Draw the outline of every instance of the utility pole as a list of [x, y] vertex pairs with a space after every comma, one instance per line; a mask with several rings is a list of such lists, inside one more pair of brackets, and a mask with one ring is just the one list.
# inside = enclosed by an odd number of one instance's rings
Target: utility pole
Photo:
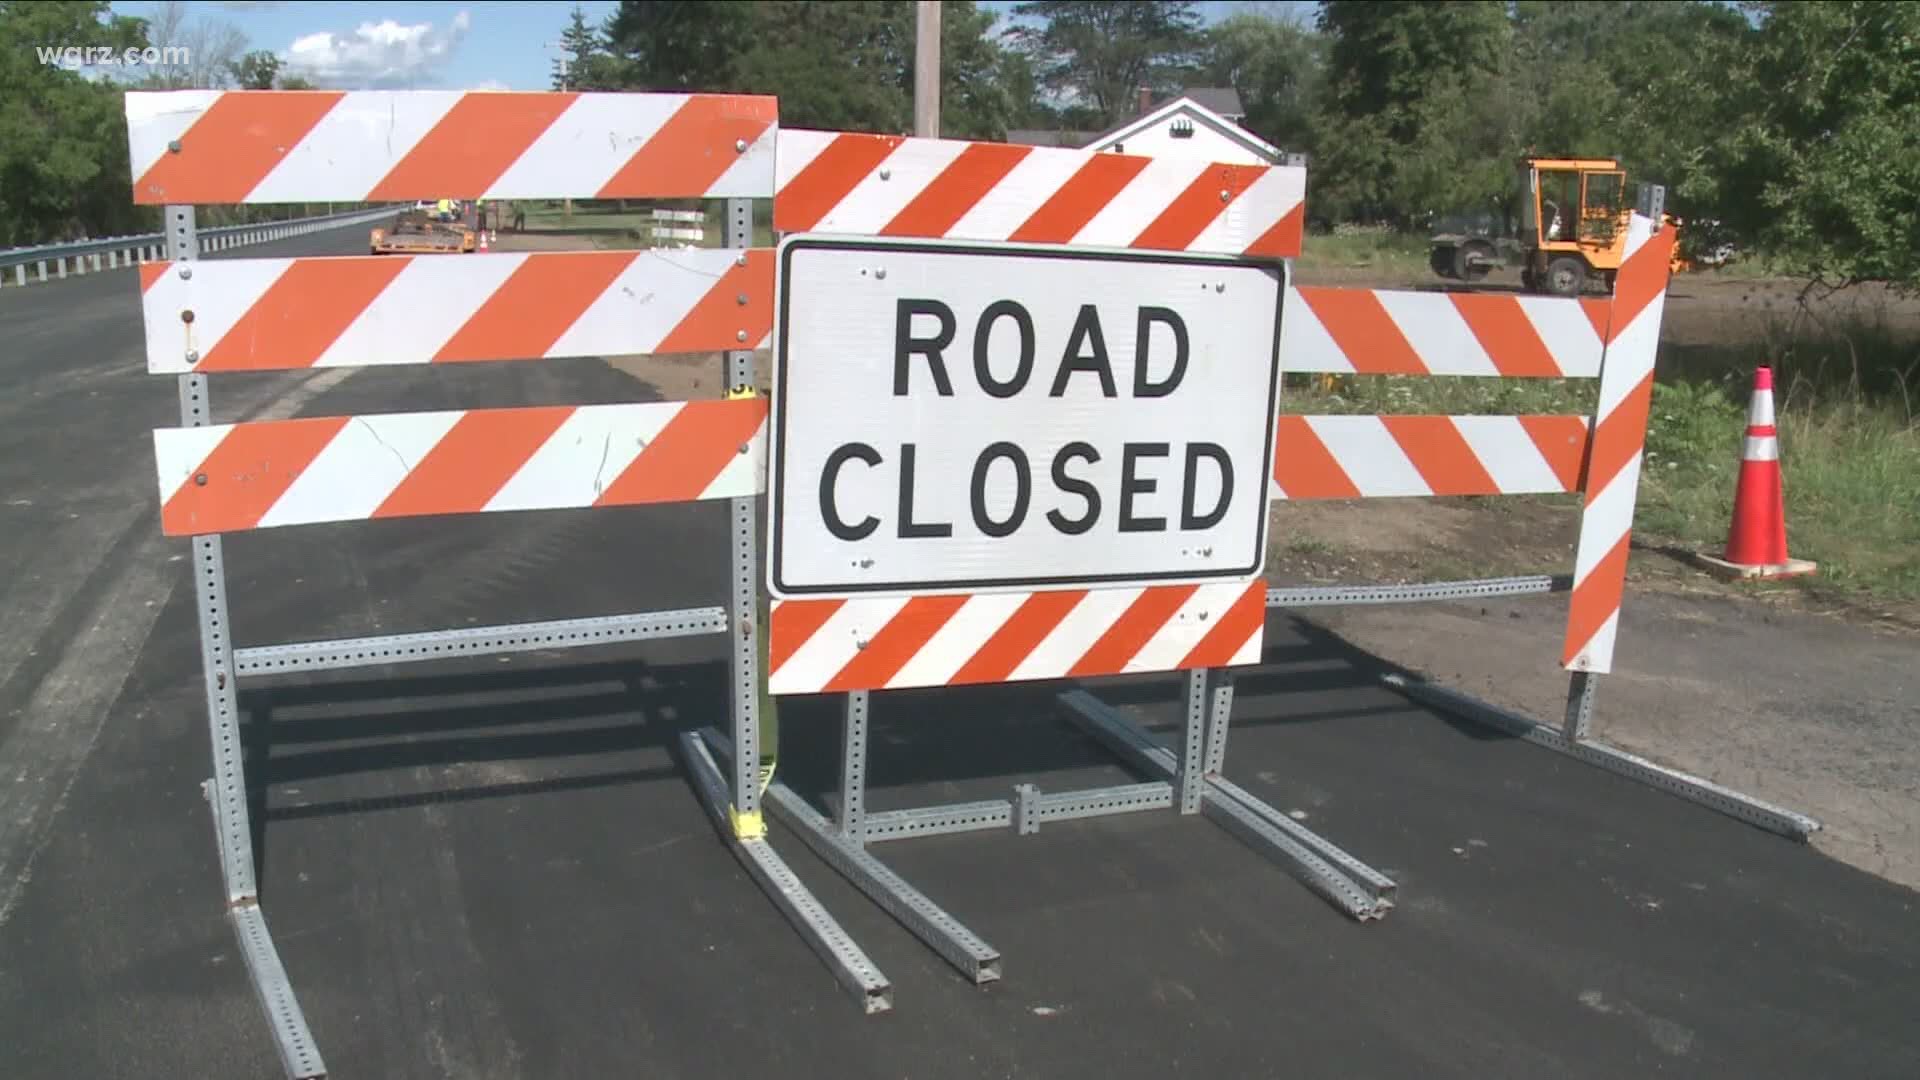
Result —
[[940, 134], [941, 4], [938, 0], [919, 0], [916, 4], [916, 46], [915, 51], [914, 132], [916, 136], [937, 138]]

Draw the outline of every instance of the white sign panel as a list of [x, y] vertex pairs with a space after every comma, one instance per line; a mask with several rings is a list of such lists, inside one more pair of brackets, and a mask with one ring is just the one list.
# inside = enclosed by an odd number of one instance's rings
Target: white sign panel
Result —
[[1182, 583], [1252, 578], [1262, 573], [1276, 405], [1282, 267], [1228, 257], [796, 235], [780, 245], [772, 425], [769, 586], [781, 598]]

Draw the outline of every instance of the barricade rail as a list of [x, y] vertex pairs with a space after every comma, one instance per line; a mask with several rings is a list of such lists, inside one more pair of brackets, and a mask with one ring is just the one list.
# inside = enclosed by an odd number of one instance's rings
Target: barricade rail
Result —
[[[149, 233], [0, 250], [0, 287], [67, 278], [69, 265], [75, 275], [125, 267], [154, 265], [166, 255], [166, 233]], [[215, 252], [379, 220], [395, 215], [396, 208], [382, 207], [293, 219], [201, 229], [203, 251]]]
[[[182, 91], [126, 96], [135, 201], [165, 206], [165, 260], [140, 269], [148, 371], [179, 379], [182, 427], [154, 432], [162, 529], [191, 539], [214, 774], [208, 788], [230, 909], [289, 1076], [326, 1072], [258, 907], [235, 684], [240, 677], [723, 632], [731, 645], [727, 728], [682, 739], [693, 790], [742, 864], [869, 1013], [891, 1007], [891, 984], [775, 852], [763, 826], [761, 799], [833, 867], [976, 982], [1000, 977], [1000, 954], [872, 856], [867, 841], [984, 828], [1030, 833], [1047, 821], [1163, 809], [1208, 816], [1360, 922], [1381, 918], [1394, 902], [1393, 881], [1223, 777], [1234, 667], [1258, 662], [1267, 605], [1521, 594], [1556, 589], [1550, 577], [1304, 592], [1243, 583], [760, 603], [755, 499], [766, 487], [768, 405], [755, 392], [752, 357], [774, 330], [774, 258], [752, 247], [753, 199], [772, 199], [776, 230], [1206, 253], [1279, 264], [1299, 253], [1306, 171], [943, 140], [779, 129], [773, 98], [720, 94]], [[1670, 236], [1640, 230], [1612, 302], [1295, 288], [1283, 293], [1283, 370], [1600, 379], [1600, 411], [1589, 417], [1290, 417], [1280, 422], [1270, 493], [1274, 499], [1576, 492], [1586, 495], [1566, 651], [1581, 708], [1591, 711], [1590, 673], [1609, 670]], [[718, 606], [350, 639], [236, 646], [228, 614], [221, 533], [316, 523], [724, 499], [727, 503], [729, 594]], [[875, 689], [1185, 670], [1185, 719], [1179, 746], [1166, 747], [1082, 690], [1061, 697], [1062, 710], [1148, 778], [1110, 788], [1046, 793], [1022, 784], [1011, 799], [870, 814], [865, 809], [868, 710]], [[193, 204], [440, 198], [724, 198], [723, 250], [256, 259], [203, 263]], [[207, 376], [230, 371], [483, 362], [675, 351], [725, 353], [725, 400], [452, 410], [212, 424]], [[840, 804], [831, 821], [770, 778], [776, 731], [762, 711], [764, 691], [845, 693]]]

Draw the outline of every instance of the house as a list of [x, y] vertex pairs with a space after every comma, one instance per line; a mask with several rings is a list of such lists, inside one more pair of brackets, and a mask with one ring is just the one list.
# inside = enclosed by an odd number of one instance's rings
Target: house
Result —
[[1297, 155], [1289, 155], [1240, 126], [1247, 114], [1236, 91], [1230, 88], [1189, 88], [1156, 105], [1148, 88], [1141, 87], [1135, 117], [1094, 137], [1084, 149], [1165, 157], [1196, 157], [1217, 163], [1259, 165], [1302, 164]]

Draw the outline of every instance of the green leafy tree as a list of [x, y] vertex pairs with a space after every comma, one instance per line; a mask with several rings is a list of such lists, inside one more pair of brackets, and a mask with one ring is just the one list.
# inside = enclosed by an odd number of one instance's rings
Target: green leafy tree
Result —
[[1737, 105], [1727, 140], [1709, 152], [1718, 181], [1706, 204], [1718, 206], [1730, 226], [1772, 254], [1787, 270], [1840, 283], [1873, 279], [1920, 287], [1920, 5], [1862, 0], [1831, 0], [1821, 4], [1769, 3], [1748, 6], [1756, 26], [1739, 52], [1749, 66], [1735, 75], [1739, 87], [1768, 89], [1730, 95]]
[[551, 87], [555, 90], [604, 89], [616, 88], [621, 84], [617, 72], [619, 61], [609, 53], [609, 44], [602, 31], [589, 24], [583, 10], [577, 6], [572, 9], [567, 27], [563, 29], [559, 43], [561, 55], [554, 59]]
[[606, 23], [605, 37], [611, 60], [603, 72], [614, 86], [659, 91], [717, 91], [737, 88], [736, 62], [751, 43], [756, 5], [739, 0], [624, 0]]
[[[1016, 90], [1006, 80], [1009, 53], [990, 34], [997, 20], [993, 13], [981, 10], [970, 0], [948, 0], [943, 5], [942, 20], [941, 134], [945, 137], [990, 140], [1002, 139], [1023, 105], [1034, 97], [1031, 83]], [[914, 5], [908, 2], [892, 5], [910, 42], [914, 24]], [[911, 104], [912, 65], [902, 73], [902, 86]]]
[[778, 95], [783, 124], [839, 130], [901, 132], [911, 129], [911, 95], [908, 89], [913, 49], [911, 22], [903, 22], [890, 8], [903, 5], [876, 3], [817, 4], [802, 2], [774, 2], [755, 5], [750, 46], [736, 60], [738, 84], [745, 91]]
[[136, 230], [143, 216], [132, 203], [121, 87], [43, 62], [35, 48], [62, 45], [122, 49], [147, 45], [144, 20], [113, 14], [106, 2], [0, 2], [0, 246], [14, 246]]
[[1034, 0], [1014, 6], [1015, 17], [1038, 22], [1015, 26], [1013, 37], [1030, 58], [1040, 86], [1090, 106], [1103, 124], [1113, 124], [1131, 115], [1140, 86], [1163, 92], [1177, 88], [1194, 68], [1203, 39], [1196, 5], [1186, 0]]
[[[767, 2], [624, 2], [607, 24], [606, 39], [614, 61], [608, 72], [611, 86], [664, 91], [723, 91], [777, 95], [785, 126], [900, 133], [911, 128], [914, 4], [902, 1], [827, 4], [774, 0]], [[1014, 111], [1003, 81], [1004, 52], [989, 35], [995, 17], [966, 0], [945, 3], [942, 21], [942, 133], [954, 137], [999, 138]]]
[[1503, 88], [1513, 35], [1505, 4], [1492, 2], [1422, 3], [1406, 0], [1325, 0], [1319, 11], [1318, 26], [1328, 37], [1327, 88], [1317, 136], [1317, 190], [1336, 213], [1413, 226], [1433, 215], [1471, 203], [1494, 204], [1510, 189], [1508, 157], [1514, 138], [1488, 91]]
[[1325, 70], [1325, 39], [1301, 22], [1249, 13], [1234, 14], [1207, 31], [1202, 67], [1207, 84], [1235, 88], [1247, 112], [1244, 126], [1264, 139], [1292, 152], [1310, 150], [1314, 113]]
[[280, 59], [271, 51], [257, 50], [245, 54], [230, 65], [230, 72], [238, 88], [260, 90], [273, 89], [282, 65]]

